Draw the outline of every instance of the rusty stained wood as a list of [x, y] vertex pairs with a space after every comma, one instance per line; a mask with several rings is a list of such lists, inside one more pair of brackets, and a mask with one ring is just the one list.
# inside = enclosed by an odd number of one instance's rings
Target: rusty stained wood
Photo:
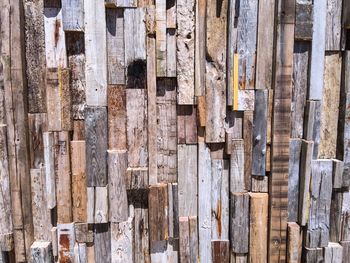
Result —
[[68, 223], [66, 224], [58, 224], [57, 227], [58, 252], [58, 261], [61, 262], [73, 262], [74, 258], [74, 250], [75, 238], [74, 223]]

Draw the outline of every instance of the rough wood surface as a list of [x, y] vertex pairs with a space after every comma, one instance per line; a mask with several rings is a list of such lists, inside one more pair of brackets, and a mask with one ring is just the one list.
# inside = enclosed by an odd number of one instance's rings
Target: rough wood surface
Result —
[[305, 113], [305, 117], [304, 130], [303, 135], [306, 140], [309, 140], [314, 142], [313, 159], [316, 159], [318, 155], [318, 151], [320, 140], [320, 136], [321, 106], [321, 102], [319, 101], [313, 101], [307, 100], [306, 102]]
[[232, 152], [230, 156], [230, 191], [234, 193], [234, 192], [238, 192], [246, 190], [248, 190], [249, 184], [247, 185], [245, 180], [244, 177], [244, 141], [241, 139], [235, 139], [237, 140], [232, 140]]
[[74, 223], [69, 223], [67, 224], [58, 224], [57, 227], [58, 248], [59, 253], [58, 254], [58, 261], [61, 262], [73, 262], [74, 258], [74, 250], [75, 238]]
[[342, 10], [343, 0], [327, 0], [327, 6], [326, 25], [326, 29], [325, 50], [328, 51], [338, 51], [340, 50], [341, 38], [341, 26]]
[[95, 187], [95, 196], [94, 215], [94, 221], [96, 224], [107, 223], [109, 220], [108, 214], [109, 216], [108, 187], [106, 186], [102, 187]]
[[43, 133], [47, 131], [47, 116], [44, 112], [44, 114], [28, 114], [28, 126], [29, 138], [30, 160], [30, 167], [33, 168], [41, 168], [43, 167], [45, 162], [44, 159], [44, 150]]
[[229, 262], [230, 258], [229, 245], [229, 241], [227, 240], [213, 240], [212, 243], [211, 250], [213, 263], [225, 262]]
[[287, 255], [287, 262], [290, 263], [296, 263], [301, 262], [302, 239], [302, 238], [300, 226], [297, 223], [293, 222], [289, 222], [288, 225], [288, 234]]
[[308, 41], [312, 40], [313, 32], [313, 7], [312, 2], [307, 0], [308, 1], [296, 1], [296, 7], [295, 28], [295, 39], [298, 40]]
[[52, 248], [52, 246], [50, 242], [46, 241], [35, 241], [31, 246], [31, 259], [33, 263], [49, 263], [53, 261]]
[[128, 263], [135, 262], [132, 251], [134, 230], [133, 227], [133, 222], [132, 218], [128, 218], [128, 219], [122, 222], [118, 223], [111, 223], [111, 231], [110, 229], [111, 235], [111, 262], [114, 263], [123, 263], [121, 262]]
[[324, 248], [324, 262], [336, 263], [337, 262], [343, 262], [343, 247], [338, 243], [329, 242], [327, 247]]
[[66, 31], [83, 31], [84, 29], [84, 1], [82, 0], [63, 0], [62, 3], [62, 14], [63, 30]]
[[185, 105], [178, 105], [177, 108], [177, 138], [178, 144], [196, 144], [197, 142], [197, 109], [195, 106]]
[[243, 116], [243, 126], [244, 154], [244, 179], [247, 190], [251, 190], [251, 182], [252, 166], [252, 162], [253, 136], [253, 120], [254, 116], [253, 111], [245, 111]]
[[46, 186], [45, 184], [46, 192], [47, 204], [49, 209], [55, 208], [56, 204], [56, 192], [55, 171], [55, 151], [54, 136], [53, 132], [43, 132], [44, 157], [45, 167], [45, 174]]
[[342, 218], [343, 192], [339, 192], [333, 191], [332, 193], [332, 197], [330, 209], [330, 218], [329, 237], [329, 241], [334, 242], [339, 242], [341, 239]]

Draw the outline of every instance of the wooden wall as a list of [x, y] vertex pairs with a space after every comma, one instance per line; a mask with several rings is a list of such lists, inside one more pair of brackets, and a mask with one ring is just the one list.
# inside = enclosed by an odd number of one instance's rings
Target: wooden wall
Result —
[[168, 262], [243, 263], [349, 262], [350, 245], [350, 3], [346, 0], [56, 0], [0, 0], [0, 263], [26, 262], [45, 263], [57, 262], [94, 263]]

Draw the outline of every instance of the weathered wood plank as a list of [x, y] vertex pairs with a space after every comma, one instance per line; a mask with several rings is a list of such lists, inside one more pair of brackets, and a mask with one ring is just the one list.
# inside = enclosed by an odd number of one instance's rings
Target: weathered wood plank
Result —
[[311, 248], [322, 247], [326, 247], [328, 243], [329, 239], [330, 215], [331, 199], [332, 189], [332, 160], [321, 160], [313, 160], [311, 163], [311, 172], [310, 195], [310, 204], [308, 221], [307, 226], [307, 231], [305, 231], [305, 245]]
[[288, 222], [297, 222], [298, 218], [299, 196], [300, 196], [299, 192], [300, 186], [299, 188], [300, 176], [300, 167], [301, 147], [302, 141], [299, 139], [291, 139], [289, 145], [289, 150], [290, 154], [289, 161], [289, 165], [288, 188]]
[[58, 247], [58, 261], [61, 262], [74, 262], [74, 250], [75, 238], [74, 223], [71, 223], [67, 224], [58, 224], [57, 227]]
[[198, 262], [199, 254], [199, 248], [198, 229], [198, 225], [197, 216], [190, 216], [189, 219], [189, 235], [190, 253], [190, 262], [193, 263], [191, 262], [195, 263]]
[[164, 79], [166, 78], [157, 80], [157, 141], [157, 181], [160, 183], [176, 182], [177, 178], [177, 158], [176, 154], [177, 150], [177, 142], [176, 119], [176, 79]]
[[94, 220], [95, 224], [108, 223], [109, 207], [108, 192], [108, 188], [109, 187], [106, 186], [102, 187], [95, 187], [95, 204], [94, 209], [95, 207], [94, 216]]
[[179, 212], [179, 216], [196, 216], [198, 211], [197, 198], [197, 194], [198, 190], [197, 181], [198, 174], [197, 173], [197, 145], [184, 145], [180, 144], [177, 148], [177, 154], [178, 158], [177, 162], [178, 172], [178, 190]]
[[250, 228], [249, 233], [250, 237], [249, 249], [250, 258], [251, 262], [265, 262], [267, 257], [268, 249], [267, 250], [268, 244], [268, 194], [264, 193], [250, 193]]
[[76, 242], [81, 243], [89, 243], [93, 242], [94, 235], [93, 234], [93, 225], [86, 223], [75, 223], [74, 228], [75, 226], [75, 232]]
[[45, 241], [35, 241], [31, 246], [31, 259], [33, 263], [49, 263], [53, 261], [52, 248], [51, 242]]
[[121, 85], [108, 85], [107, 91], [108, 93], [108, 103], [107, 101], [108, 107], [108, 148], [112, 150], [127, 150], [127, 135], [126, 112], [126, 91], [125, 86]]
[[159, 77], [165, 77], [166, 75], [167, 64], [166, 63], [166, 1], [164, 0], [155, 0], [156, 11], [155, 15], [156, 25], [156, 66], [157, 72], [156, 76]]
[[120, 7], [124, 8], [127, 7], [137, 7], [137, 0], [105, 0], [105, 4], [107, 8], [112, 7], [110, 8]]
[[124, 14], [123, 9], [106, 8], [106, 13], [107, 37], [107, 60], [108, 80], [108, 84], [125, 84], [125, 57], [124, 34]]
[[339, 242], [341, 239], [342, 218], [343, 193], [341, 192], [337, 192], [333, 190], [331, 203], [330, 210], [330, 220], [329, 237], [329, 241], [334, 242]]
[[320, 140], [320, 133], [321, 111], [321, 102], [319, 101], [311, 101], [307, 100], [305, 110], [304, 135], [303, 135], [306, 140], [309, 140], [314, 142], [313, 156], [313, 159], [316, 159], [318, 155], [318, 152]]
[[189, 219], [187, 216], [185, 217], [180, 216], [179, 219], [179, 250], [180, 262], [190, 262], [191, 249], [190, 245], [189, 226]]
[[227, 9], [228, 4], [226, 0], [220, 3], [215, 0], [211, 0], [207, 2], [206, 19], [207, 34], [206, 35], [206, 80], [205, 84], [206, 98], [206, 105], [208, 110], [206, 112], [206, 142], [224, 142], [225, 140], [224, 124], [226, 105], [226, 82], [224, 76], [226, 72], [226, 53]]
[[52, 249], [52, 253], [54, 257], [57, 257], [58, 255], [58, 240], [57, 231], [57, 227], [52, 227], [51, 232], [51, 237]]
[[85, 141], [70, 141], [71, 159], [72, 184], [72, 204], [73, 222], [87, 222], [87, 197], [86, 178], [86, 174], [85, 170], [86, 166], [86, 148]]
[[231, 206], [230, 213], [230, 234], [231, 232], [230, 239], [232, 248], [232, 252], [237, 253], [248, 253], [249, 247], [249, 194], [245, 192], [240, 192], [232, 193], [231, 191], [230, 198]]
[[340, 262], [344, 262], [343, 259], [343, 247], [338, 243], [329, 242], [327, 247], [324, 248], [324, 262], [335, 263]]
[[324, 65], [324, 57], [326, 38], [327, 9], [327, 1], [315, 1], [313, 4], [313, 18], [312, 41], [312, 50], [316, 50], [319, 52], [312, 52], [311, 54], [309, 80], [309, 85], [308, 99], [313, 100], [322, 100]]
[[266, 154], [266, 140], [267, 122], [266, 124], [267, 116], [268, 90], [256, 90], [255, 93], [255, 103], [253, 123], [253, 136], [252, 159], [252, 175], [265, 176]]
[[229, 245], [229, 241], [227, 240], [213, 240], [211, 250], [213, 263], [228, 262], [229, 262], [230, 258]]
[[195, 106], [187, 105], [178, 105], [177, 108], [177, 143], [180, 144], [196, 144], [197, 142], [197, 111]]
[[336, 158], [337, 131], [338, 127], [339, 101], [340, 94], [341, 72], [342, 58], [341, 53], [327, 53], [325, 57], [324, 81], [323, 94], [321, 105], [321, 114], [320, 137], [320, 142], [318, 152], [318, 158]]
[[126, 188], [127, 190], [132, 189], [142, 189], [140, 190], [147, 189], [148, 187], [148, 168], [146, 167], [141, 167], [139, 168], [127, 168], [126, 171], [126, 176], [124, 180], [125, 182]]
[[126, 189], [126, 181], [127, 157], [127, 153], [125, 150], [121, 151], [112, 150], [108, 150], [108, 172], [109, 206], [110, 204], [109, 213], [109, 221], [115, 223], [123, 222], [128, 220], [128, 203]]
[[82, 0], [63, 0], [62, 3], [62, 14], [63, 30], [66, 31], [84, 31], [84, 1]]
[[245, 111], [243, 117], [243, 126], [244, 154], [244, 179], [247, 190], [251, 190], [251, 183], [252, 163], [252, 159], [253, 137], [253, 115], [254, 117], [253, 111]]
[[[145, 200], [134, 202], [134, 242], [133, 246], [134, 256], [134, 263], [140, 263], [144, 262], [149, 263], [150, 261], [149, 239], [148, 208], [148, 201], [146, 197]], [[170, 216], [169, 219], [170, 221]]]
[[321, 248], [309, 248], [303, 247], [302, 258], [302, 262], [309, 263], [320, 262], [324, 262], [324, 256], [323, 249]]
[[95, 204], [95, 187], [87, 187], [87, 223], [93, 224], [94, 222]]
[[188, 1], [184, 0], [176, 0], [177, 14], [177, 36], [176, 40], [177, 46], [177, 71], [178, 93], [178, 104], [194, 104], [195, 84], [195, 30], [195, 1], [193, 0]]
[[111, 235], [111, 263], [130, 263], [134, 262], [133, 247], [134, 236], [133, 219], [129, 217], [126, 221], [118, 223], [111, 223], [111, 231], [110, 229]]
[[43, 141], [44, 153], [45, 179], [46, 183], [45, 188], [46, 186], [46, 191], [47, 205], [49, 209], [53, 209], [56, 205], [56, 192], [55, 169], [55, 153], [54, 134], [51, 132], [43, 132]]
[[230, 156], [230, 190], [232, 193], [236, 192], [240, 192], [246, 190], [248, 190], [249, 184], [247, 186], [244, 177], [244, 141], [241, 139], [234, 139], [236, 140], [232, 140], [232, 152]]
[[337, 160], [338, 159], [333, 159], [333, 171], [332, 169], [333, 174], [332, 179], [333, 177], [333, 189], [338, 189], [342, 188], [343, 179], [344, 165], [343, 161]]
[[28, 114], [28, 126], [29, 138], [30, 160], [30, 167], [33, 168], [41, 168], [43, 167], [45, 162], [44, 159], [44, 150], [43, 133], [47, 131], [47, 116], [45, 113], [41, 114], [40, 113], [38, 114]]
[[33, 113], [46, 112], [46, 102], [45, 79], [45, 69], [46, 65], [45, 56], [45, 43], [44, 20], [42, 16], [44, 11], [43, 5], [43, 1], [24, 1], [24, 14], [25, 18], [24, 21], [25, 31], [26, 67], [26, 71], [28, 90], [28, 112]]
[[110, 263], [112, 255], [111, 251], [111, 229], [109, 225], [110, 224], [95, 224], [94, 235], [95, 239], [94, 240], [94, 255], [95, 259], [94, 262], [97, 263]]
[[302, 40], [304, 41], [308, 41], [312, 40], [313, 32], [313, 8], [312, 1], [296, 1], [296, 7], [295, 28], [295, 39], [298, 41]]
[[[196, 1], [195, 26], [195, 96], [201, 96], [205, 95], [205, 66], [206, 66], [205, 62], [206, 42], [205, 44], [206, 38], [206, 0]], [[197, 101], [198, 106], [200, 101]]]
[[[257, 55], [256, 62], [256, 78], [255, 89], [272, 89], [272, 81], [273, 73], [272, 75], [273, 57], [273, 47], [274, 25], [274, 21], [275, 17], [271, 14], [271, 10], [275, 10], [275, 1], [271, 0], [262, 0], [264, 1], [259, 1], [258, 12], [259, 17], [258, 21], [257, 30], [257, 46], [256, 51]], [[249, 38], [249, 41], [253, 41], [253, 39]]]
[[86, 160], [87, 186], [105, 186], [107, 183], [107, 162], [106, 158], [107, 154], [107, 112], [106, 107], [91, 107], [89, 106], [85, 108], [85, 123], [86, 145]]
[[302, 238], [300, 226], [297, 223], [293, 222], [289, 222], [288, 225], [288, 234], [287, 255], [287, 262], [290, 263], [296, 263], [301, 262], [302, 242]]
[[41, 169], [30, 169], [31, 182], [32, 204], [33, 221], [34, 231], [34, 236], [35, 240], [43, 240], [47, 241], [50, 240], [51, 234], [51, 227], [52, 229], [50, 211], [47, 207], [47, 201], [45, 187], [45, 171], [42, 167]]
[[343, 0], [327, 0], [327, 4], [326, 25], [326, 29], [325, 50], [328, 51], [338, 51], [340, 50], [341, 38], [341, 24]]
[[84, 1], [85, 29], [85, 45], [86, 65], [85, 69], [86, 85], [86, 103], [90, 106], [107, 106], [107, 58], [106, 51], [107, 53], [106, 44], [106, 22], [104, 0], [99, 0], [97, 1]]

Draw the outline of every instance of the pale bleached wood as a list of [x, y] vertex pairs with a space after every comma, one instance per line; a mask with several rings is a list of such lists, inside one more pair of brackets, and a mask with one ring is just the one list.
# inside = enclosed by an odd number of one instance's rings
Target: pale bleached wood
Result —
[[73, 120], [84, 120], [84, 109], [86, 102], [86, 93], [85, 64], [86, 61], [85, 56], [84, 33], [80, 32], [65, 32], [66, 39], [68, 62], [68, 66], [70, 70], [70, 82], [71, 102], [72, 106], [71, 108]]
[[107, 111], [106, 107], [89, 107], [91, 106], [85, 108], [85, 123], [86, 145], [86, 166], [87, 182], [87, 186], [106, 186], [107, 182], [107, 162], [106, 158], [107, 152], [107, 130], [108, 132], [107, 123]]
[[177, 39], [176, 37], [177, 45], [177, 71], [178, 93], [178, 104], [194, 104], [194, 96], [195, 90], [194, 86], [195, 70], [194, 66], [195, 54], [195, 36], [194, 32], [195, 26], [195, 1], [193, 0], [188, 1], [184, 0], [176, 0], [177, 14]]
[[308, 214], [307, 231], [305, 231], [305, 245], [311, 248], [322, 247], [326, 247], [328, 243], [329, 239], [330, 217], [331, 198], [332, 190], [332, 160], [321, 160], [313, 160], [311, 163], [311, 172], [310, 195], [310, 206]]
[[297, 222], [298, 217], [299, 197], [299, 190], [300, 172], [300, 167], [301, 147], [302, 141], [299, 139], [291, 139], [289, 143], [290, 152], [289, 163], [288, 189], [288, 222]]
[[75, 238], [74, 223], [70, 223], [66, 224], [58, 224], [57, 227], [58, 249], [58, 261], [61, 262], [74, 262], [74, 250]]
[[162, 77], [166, 76], [166, 1], [164, 0], [157, 0], [155, 1], [156, 11], [155, 15], [156, 25], [156, 68], [157, 71], [156, 76], [158, 77]]
[[[167, 32], [167, 37], [166, 35], [167, 41], [167, 50], [166, 54], [167, 72], [167, 77], [176, 77], [177, 67], [177, 40], [176, 29], [174, 28], [168, 28], [166, 32]], [[168, 11], [170, 9], [167, 9], [167, 13]]]
[[122, 9], [107, 8], [106, 11], [107, 38], [107, 58], [108, 80], [108, 84], [125, 84], [125, 57], [124, 34], [124, 14]]
[[256, 50], [257, 54], [256, 65], [256, 78], [255, 89], [272, 89], [272, 81], [273, 73], [272, 75], [273, 55], [273, 48], [274, 26], [274, 21], [275, 17], [271, 14], [271, 10], [275, 9], [275, 0], [264, 0], [258, 2], [258, 17], [257, 42], [257, 46]]
[[62, 12], [63, 30], [66, 31], [83, 31], [84, 29], [84, 1], [82, 0], [63, 0], [62, 3]]
[[310, 181], [311, 177], [311, 165], [313, 149], [314, 145], [313, 141], [302, 140], [301, 144], [300, 165], [300, 171], [299, 192], [299, 196], [298, 223], [302, 226], [306, 226], [308, 218], [309, 200]]
[[249, 194], [246, 192], [238, 192], [234, 193], [230, 192], [230, 203], [231, 201], [230, 208], [230, 239], [232, 248], [232, 252], [241, 254], [244, 253], [248, 253], [249, 247]]
[[311, 58], [309, 82], [309, 86], [308, 99], [313, 100], [322, 100], [323, 83], [324, 61], [324, 56], [326, 39], [327, 9], [327, 1], [315, 1], [313, 7], [313, 13], [312, 46], [312, 50], [317, 50], [317, 52], [311, 52]]
[[179, 209], [179, 216], [196, 216], [198, 211], [197, 208], [198, 207], [197, 202], [197, 176], [198, 178], [197, 169], [197, 145], [181, 145], [183, 144], [177, 146], [178, 158], [177, 162], [178, 172], [178, 191]]
[[198, 225], [197, 216], [190, 216], [189, 219], [189, 242], [191, 250], [190, 255], [190, 262], [196, 263], [197, 262], [198, 262], [199, 253], [198, 234]]
[[208, 262], [211, 262], [211, 195], [209, 194], [211, 190], [211, 168], [210, 151], [204, 141], [202, 136], [198, 143], [198, 203], [200, 204], [198, 207], [198, 222], [199, 244], [199, 256], [200, 260], [208, 260]]
[[58, 256], [58, 240], [57, 231], [57, 227], [52, 227], [51, 230], [51, 236], [52, 252], [53, 256], [56, 257]]
[[174, 200], [175, 196], [173, 193], [173, 188], [171, 183], [169, 183], [167, 184], [168, 194], [168, 218], [169, 216], [168, 223], [168, 232], [170, 237], [174, 237], [174, 222], [175, 224], [174, 215], [174, 204], [175, 204]]
[[35, 240], [43, 240], [47, 241], [50, 240], [51, 235], [50, 231], [52, 227], [51, 222], [51, 218], [50, 211], [47, 207], [47, 201], [45, 187], [46, 182], [45, 181], [45, 171], [42, 167], [41, 169], [30, 169], [31, 182], [32, 204], [33, 221], [34, 231], [34, 236]]
[[226, 105], [226, 83], [224, 76], [226, 72], [226, 42], [227, 20], [227, 1], [219, 2], [222, 4], [218, 4], [216, 0], [211, 0], [207, 2], [206, 16], [206, 25], [207, 29], [206, 40], [206, 78], [205, 82], [206, 106], [208, 110], [206, 112], [206, 142], [225, 142], [225, 137], [224, 124]]
[[326, 54], [325, 58], [324, 81], [323, 94], [321, 106], [321, 114], [320, 137], [320, 142], [318, 152], [318, 158], [335, 158], [336, 156], [337, 128], [338, 129], [339, 100], [340, 94], [341, 72], [342, 58], [341, 53], [336, 53], [332, 54]]
[[266, 154], [266, 136], [267, 124], [266, 122], [267, 118], [268, 90], [256, 90], [255, 93], [255, 103], [253, 123], [253, 136], [252, 159], [252, 175], [265, 176]]
[[205, 44], [206, 34], [206, 0], [196, 1], [195, 28], [195, 96], [201, 96], [205, 95], [205, 56], [206, 48]]
[[44, 7], [44, 18], [45, 40], [46, 64], [47, 68], [67, 68], [67, 58], [65, 42], [65, 35], [63, 29], [62, 16], [62, 12], [61, 8], [51, 7]]
[[3, 124], [0, 124], [0, 194], [0, 211], [1, 215], [0, 222], [0, 235], [6, 234], [8, 233], [12, 233], [13, 228], [12, 221], [12, 215], [11, 198], [10, 179], [8, 159], [7, 140], [6, 130], [7, 126]]
[[176, 118], [176, 83], [175, 79], [159, 79], [157, 82], [157, 136], [157, 179], [159, 183], [175, 182], [177, 179], [177, 159], [176, 155], [177, 149]]
[[178, 239], [169, 239], [168, 241], [164, 240], [163, 241], [159, 241], [154, 249], [151, 254], [151, 262], [154, 263], [160, 263], [164, 262], [175, 263], [179, 262], [179, 248]]
[[74, 247], [74, 259], [76, 263], [85, 263], [87, 259], [87, 247], [85, 243], [80, 244], [76, 243]]
[[338, 243], [330, 242], [327, 247], [324, 248], [324, 262], [331, 263], [344, 262], [343, 259], [343, 247]]
[[124, 8], [125, 7], [137, 7], [137, 0], [105, 0], [105, 3], [106, 7], [110, 8], [120, 7]]
[[[244, 0], [240, 2], [237, 29], [237, 42], [238, 64], [238, 81], [240, 89], [253, 89], [255, 86], [255, 74], [256, 52], [257, 37], [258, 15], [258, 1], [256, 0], [250, 1]], [[266, 49], [266, 41], [264, 41], [264, 45]], [[266, 34], [266, 29], [264, 26], [264, 31]], [[270, 50], [271, 48], [271, 42], [270, 44]], [[266, 50], [264, 52], [266, 55]], [[270, 28], [271, 31], [271, 25]]]
[[95, 204], [95, 187], [87, 187], [87, 223], [93, 224], [94, 222]]
[[84, 1], [85, 29], [85, 43], [86, 65], [85, 69], [86, 83], [86, 103], [90, 106], [107, 106], [107, 58], [106, 51], [107, 53], [106, 44], [106, 21], [104, 4], [104, 0], [98, 0], [96, 1]]
[[47, 205], [50, 210], [56, 206], [56, 194], [55, 173], [55, 159], [54, 161], [55, 156], [54, 135], [52, 132], [43, 132], [43, 142], [44, 152], [45, 174], [45, 179], [46, 183], [45, 185], [46, 193]]
[[268, 194], [264, 193], [250, 193], [250, 232], [250, 236], [249, 240], [250, 240], [249, 248], [250, 262], [266, 262], [267, 256], [268, 232], [267, 224], [268, 222]]
[[248, 189], [244, 179], [244, 141], [241, 139], [234, 139], [236, 140], [232, 140], [232, 152], [230, 156], [230, 190], [232, 193], [236, 192], [240, 192]]
[[111, 263], [134, 263], [133, 246], [133, 237], [134, 233], [133, 224], [133, 219], [129, 217], [126, 221], [118, 223], [111, 223]]
[[44, 9], [43, 1], [30, 1], [26, 0], [24, 3], [24, 20], [25, 32], [26, 64], [26, 70], [28, 90], [28, 112], [33, 113], [46, 112], [46, 102], [45, 79], [45, 68], [46, 64], [45, 57], [45, 38], [43, 13]]
[[97, 263], [107, 263], [111, 262], [111, 232], [110, 225], [108, 224], [95, 224], [94, 233], [94, 262]]
[[252, 90], [238, 90], [238, 107], [234, 110], [243, 111], [252, 111], [254, 110], [255, 100], [255, 92]]
[[295, 28], [295, 39], [299, 41], [299, 40], [308, 41], [312, 40], [313, 18], [313, 8], [312, 1], [308, 0], [304, 1], [305, 0], [299, 0], [297, 1], [296, 2], [296, 7]]
[[309, 57], [311, 50], [311, 44], [308, 42], [300, 42], [295, 43], [294, 47], [293, 60], [293, 90], [292, 94], [291, 115], [291, 138], [303, 138], [304, 111], [305, 109], [308, 80], [308, 75]]
[[108, 150], [108, 180], [109, 196], [108, 194], [110, 208], [109, 211], [109, 221], [115, 223], [127, 221], [128, 217], [128, 204], [126, 188], [126, 181], [127, 157], [127, 153], [125, 150], [121, 151], [116, 151]]
[[211, 225], [212, 239], [219, 240], [225, 240], [229, 238], [229, 164], [228, 160], [212, 160], [211, 163], [211, 215], [212, 213], [211, 221]]
[[314, 147], [312, 157], [313, 155], [313, 159], [316, 159], [318, 155], [318, 152], [320, 140], [320, 133], [321, 111], [321, 102], [319, 101], [313, 101], [307, 100], [306, 102], [305, 113], [305, 117], [303, 137], [304, 139], [309, 140], [314, 142]]
[[299, 263], [301, 259], [302, 239], [301, 230], [300, 226], [297, 223], [293, 222], [289, 222], [288, 225], [288, 234], [287, 255], [287, 263]]
[[[228, 22], [227, 45], [227, 90], [226, 88], [227, 96], [227, 106], [233, 106], [234, 92], [234, 86], [236, 83], [236, 78], [234, 70], [237, 69], [237, 65], [233, 65], [238, 61], [234, 61], [234, 59], [237, 55], [235, 57], [237, 42], [237, 18], [239, 11], [236, 7], [236, 2], [238, 5], [239, 1], [233, 0], [229, 0], [228, 3], [229, 10], [228, 11]], [[204, 5], [205, 7], [205, 0]], [[200, 10], [200, 8], [197, 9]]]
[[190, 257], [191, 251], [190, 244], [189, 225], [189, 218], [180, 216], [179, 219], [179, 248], [180, 262], [190, 262]]
[[68, 132], [63, 131], [55, 133], [55, 171], [56, 183], [57, 217], [57, 223], [68, 223], [72, 221], [72, 207], [71, 184], [71, 176], [70, 155], [70, 151], [69, 136]]
[[95, 187], [95, 203], [94, 222], [97, 224], [103, 223], [107, 223], [108, 221], [109, 204], [108, 201], [108, 187], [106, 186], [104, 187]]
[[325, 50], [328, 51], [338, 51], [340, 50], [341, 42], [341, 24], [343, 0], [327, 0], [327, 6], [326, 25], [326, 29]]
[[31, 246], [31, 259], [33, 263], [51, 263], [53, 260], [52, 251], [52, 247], [51, 242], [45, 241], [35, 241]]
[[86, 174], [85, 170], [86, 166], [86, 158], [85, 156], [86, 152], [86, 148], [85, 141], [70, 141], [71, 153], [71, 161], [72, 183], [72, 199], [73, 205], [72, 203], [73, 222], [87, 222], [87, 210], [86, 212], [87, 204], [87, 197], [86, 178]]
[[343, 161], [337, 160], [338, 159], [333, 159], [333, 171], [332, 169], [333, 177], [333, 187], [334, 189], [338, 189], [342, 188], [343, 179], [344, 165]]

